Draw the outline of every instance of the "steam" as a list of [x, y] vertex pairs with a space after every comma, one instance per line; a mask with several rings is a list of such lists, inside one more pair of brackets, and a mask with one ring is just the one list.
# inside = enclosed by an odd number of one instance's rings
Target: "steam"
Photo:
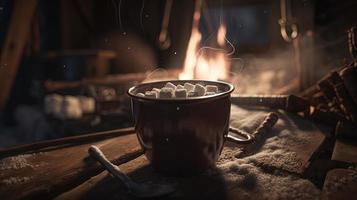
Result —
[[142, 82], [144, 83], [147, 82], [152, 82], [158, 80], [164, 80], [169, 78], [169, 73], [166, 69], [158, 67], [158, 68], [155, 69], [151, 71], [148, 71], [146, 77]]

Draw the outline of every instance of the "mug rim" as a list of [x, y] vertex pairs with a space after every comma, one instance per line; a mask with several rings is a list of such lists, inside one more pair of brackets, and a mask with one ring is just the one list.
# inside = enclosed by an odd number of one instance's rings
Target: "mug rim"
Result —
[[[188, 102], [202, 100], [207, 99], [211, 99], [219, 97], [224, 96], [233, 92], [235, 88], [232, 84], [222, 81], [202, 80], [202, 79], [182, 80], [178, 80], [174, 79], [176, 80], [155, 81], [154, 82], [142, 83], [138, 85], [131, 87], [127, 92], [128, 95], [135, 99], [150, 101], [155, 102], [178, 102], [176, 101], [183, 102]], [[203, 96], [186, 98], [157, 98], [141, 97], [134, 94], [133, 91], [143, 86], [150, 85], [156, 83], [166, 83], [168, 82], [203, 82], [217, 84], [222, 84], [228, 86], [229, 88], [228, 90], [223, 92], [212, 95], [207, 96]]]

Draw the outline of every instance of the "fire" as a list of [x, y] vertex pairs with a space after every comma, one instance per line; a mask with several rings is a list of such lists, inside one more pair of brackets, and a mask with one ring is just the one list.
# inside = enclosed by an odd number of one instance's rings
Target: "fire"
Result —
[[226, 42], [226, 27], [224, 23], [221, 23], [217, 32], [217, 43], [220, 49], [216, 48], [204, 47], [200, 48], [200, 44], [202, 36], [198, 28], [199, 23], [201, 15], [200, 10], [196, 8], [194, 15], [191, 36], [189, 41], [185, 59], [183, 72], [180, 74], [179, 79], [196, 79], [219, 80], [224, 80], [228, 78], [230, 62], [227, 59], [227, 54], [224, 49]]
[[226, 28], [225, 24], [221, 23], [223, 24], [220, 24], [220, 26], [218, 30], [217, 37], [217, 43], [222, 47], [224, 47], [226, 40], [225, 42]]

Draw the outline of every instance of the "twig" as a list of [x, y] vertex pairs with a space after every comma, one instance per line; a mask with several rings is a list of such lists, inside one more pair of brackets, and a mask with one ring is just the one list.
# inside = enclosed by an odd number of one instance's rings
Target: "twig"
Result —
[[51, 147], [63, 145], [72, 145], [80, 143], [84, 143], [92, 141], [96, 141], [110, 138], [123, 135], [135, 133], [135, 131], [133, 127], [128, 127], [130, 128], [117, 129], [113, 130], [94, 133], [84, 135], [67, 137], [63, 138], [38, 142], [12, 147], [6, 149], [0, 150], [0, 158], [7, 157], [11, 155], [13, 155], [21, 153], [25, 153], [34, 151], [48, 147]]

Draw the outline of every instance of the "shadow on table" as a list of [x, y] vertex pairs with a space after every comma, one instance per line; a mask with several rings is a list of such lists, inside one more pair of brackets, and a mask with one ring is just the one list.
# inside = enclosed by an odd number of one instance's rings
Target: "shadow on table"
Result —
[[[164, 177], [154, 172], [150, 165], [145, 166], [137, 169], [128, 175], [134, 180], [138, 182], [148, 182], [166, 184], [164, 183], [175, 185], [176, 191], [172, 194], [159, 198], [153, 198], [156, 199], [223, 199], [221, 200], [227, 199], [227, 189], [225, 181], [222, 174], [216, 168], [200, 175], [188, 177]], [[92, 184], [90, 189], [80, 199], [126, 199], [130, 200], [132, 199], [137, 199], [126, 193], [123, 185], [109, 175], [104, 178]]]

